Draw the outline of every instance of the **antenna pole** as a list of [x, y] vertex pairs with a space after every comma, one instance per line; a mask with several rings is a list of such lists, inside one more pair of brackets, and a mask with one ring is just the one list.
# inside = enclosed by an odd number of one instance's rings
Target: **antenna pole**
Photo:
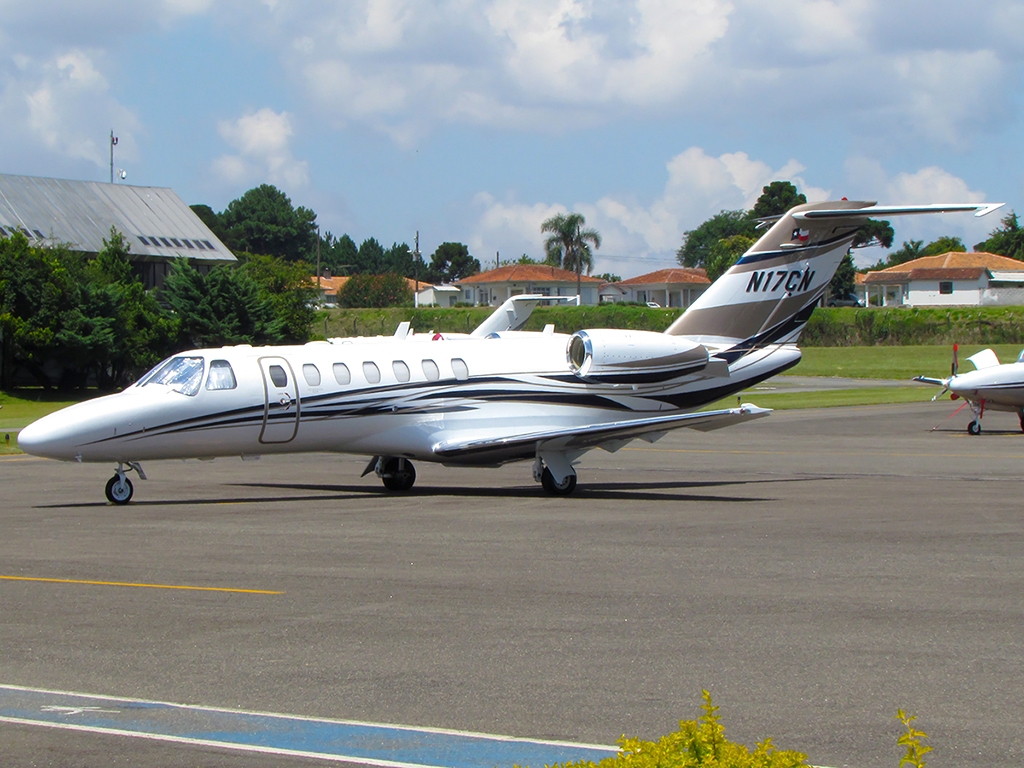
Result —
[[110, 135], [110, 183], [114, 184], [114, 147], [118, 144], [118, 139], [114, 134], [113, 130], [111, 130]]

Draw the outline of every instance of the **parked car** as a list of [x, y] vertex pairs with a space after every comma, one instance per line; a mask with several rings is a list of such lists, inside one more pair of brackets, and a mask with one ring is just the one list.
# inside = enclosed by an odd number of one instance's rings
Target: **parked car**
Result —
[[830, 307], [864, 307], [864, 303], [860, 298], [853, 294], [848, 294], [845, 296], [832, 296], [828, 299], [827, 304]]

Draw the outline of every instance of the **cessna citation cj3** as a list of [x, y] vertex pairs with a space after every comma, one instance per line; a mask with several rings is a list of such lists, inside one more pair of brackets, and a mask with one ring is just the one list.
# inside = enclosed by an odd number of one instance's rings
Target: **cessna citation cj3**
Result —
[[653, 443], [669, 430], [685, 427], [706, 431], [765, 416], [771, 411], [750, 405], [701, 412], [696, 410], [794, 366], [800, 359], [797, 339], [860, 226], [870, 217], [960, 211], [991, 212], [998, 204], [887, 206], [845, 200], [801, 205], [768, 222], [760, 239], [663, 333], [606, 329], [583, 330], [570, 335], [520, 331], [531, 309], [546, 296], [519, 296], [507, 302], [469, 335], [412, 334], [405, 323], [393, 337], [338, 339], [284, 347], [237, 346], [184, 352], [165, 361], [121, 393], [74, 405], [34, 422], [19, 434], [19, 446], [30, 454], [68, 461], [117, 463], [116, 473], [105, 486], [109, 501], [126, 504], [134, 493], [128, 470], [145, 479], [140, 462], [151, 459], [196, 458], [324, 451], [372, 456], [364, 475], [374, 470], [390, 491], [408, 491], [416, 481], [412, 459], [454, 465], [495, 466], [514, 461], [532, 461], [534, 478], [549, 494], [570, 494], [577, 484], [574, 462], [593, 447], [614, 451], [637, 437]]

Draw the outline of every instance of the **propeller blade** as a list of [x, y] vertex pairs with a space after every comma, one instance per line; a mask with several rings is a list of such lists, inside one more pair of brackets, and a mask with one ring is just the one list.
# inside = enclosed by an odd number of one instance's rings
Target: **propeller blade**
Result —
[[954, 342], [953, 348], [951, 370], [951, 377], [957, 375], [958, 371], [958, 344]]

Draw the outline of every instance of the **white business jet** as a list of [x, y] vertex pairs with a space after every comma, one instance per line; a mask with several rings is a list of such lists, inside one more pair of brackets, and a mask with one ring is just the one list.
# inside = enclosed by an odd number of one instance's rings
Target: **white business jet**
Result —
[[578, 483], [574, 463], [593, 447], [614, 452], [636, 437], [653, 443], [671, 429], [712, 430], [765, 416], [771, 411], [751, 405], [705, 411], [697, 410], [798, 364], [801, 354], [795, 343], [857, 231], [869, 217], [960, 211], [991, 212], [998, 204], [887, 206], [846, 200], [802, 205], [764, 224], [768, 231], [663, 333], [607, 329], [582, 330], [572, 334], [520, 331], [533, 307], [546, 297], [526, 295], [509, 300], [470, 334], [416, 334], [404, 324], [393, 337], [337, 339], [283, 347], [237, 346], [187, 351], [166, 360], [125, 391], [74, 405], [36, 421], [19, 433], [19, 446], [30, 454], [68, 461], [117, 463], [105, 493], [114, 504], [128, 503], [133, 493], [129, 470], [146, 479], [140, 463], [147, 460], [329, 451], [372, 456], [365, 473], [376, 472], [389, 491], [408, 491], [415, 483], [414, 459], [452, 465], [498, 466], [511, 461], [532, 461], [534, 479], [553, 495], [570, 494]]
[[942, 391], [933, 397], [932, 402], [947, 392], [951, 392], [951, 399], [956, 400], [962, 398], [971, 409], [974, 418], [967, 426], [968, 434], [980, 435], [982, 416], [986, 410], [1008, 411], [1018, 414], [1022, 431], [1024, 431], [1024, 350], [1014, 363], [1001, 364], [993, 349], [985, 349], [966, 359], [975, 366], [975, 370], [960, 374], [958, 370], [958, 345], [954, 344], [950, 377], [942, 379], [919, 376], [913, 380], [943, 387]]

